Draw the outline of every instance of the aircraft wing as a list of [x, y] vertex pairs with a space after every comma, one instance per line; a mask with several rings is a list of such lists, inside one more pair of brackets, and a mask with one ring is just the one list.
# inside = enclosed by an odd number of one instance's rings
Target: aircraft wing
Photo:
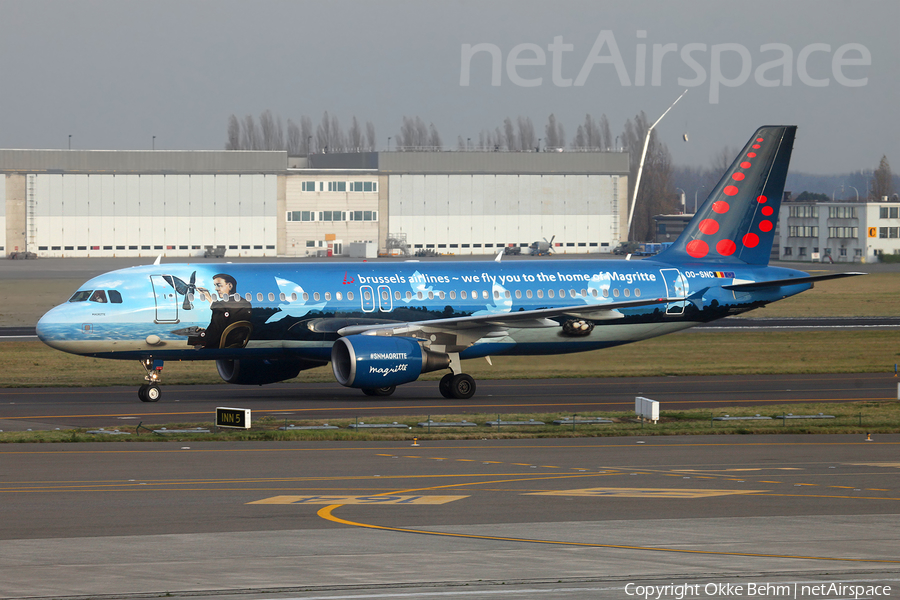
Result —
[[359, 334], [389, 336], [426, 336], [433, 333], [456, 334], [468, 333], [467, 337], [503, 337], [509, 328], [560, 327], [559, 323], [552, 321], [551, 317], [565, 316], [593, 320], [603, 320], [616, 319], [624, 317], [619, 309], [650, 305], [684, 301], [680, 298], [657, 298], [614, 302], [601, 305], [590, 305], [563, 307], [511, 312], [503, 312], [473, 316], [453, 317], [410, 322], [364, 325], [355, 325], [342, 328], [337, 331], [338, 335], [346, 336]]
[[744, 281], [728, 285], [722, 286], [723, 289], [740, 291], [745, 290], [778, 287], [807, 283], [813, 283], [818, 281], [862, 275], [866, 275], [866, 273], [860, 272], [844, 272], [842, 273], [834, 273], [823, 275], [765, 281], [753, 282]]

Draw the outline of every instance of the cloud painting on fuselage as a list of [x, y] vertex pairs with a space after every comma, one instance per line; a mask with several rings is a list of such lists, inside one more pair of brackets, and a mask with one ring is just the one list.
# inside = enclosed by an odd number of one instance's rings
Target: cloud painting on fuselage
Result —
[[68, 302], [49, 311], [38, 323], [38, 336], [50, 346], [72, 353], [105, 358], [140, 360], [148, 372], [138, 394], [143, 401], [159, 399], [158, 377], [164, 360], [215, 360], [220, 376], [231, 384], [265, 384], [292, 378], [302, 370], [331, 362], [337, 382], [372, 395], [385, 395], [427, 372], [448, 369], [438, 388], [448, 398], [471, 398], [476, 382], [461, 370], [461, 360], [500, 354], [527, 355], [570, 353], [609, 347], [662, 335], [756, 308], [809, 289], [816, 280], [854, 275], [843, 273], [812, 277], [801, 271], [768, 266], [795, 130], [794, 126], [771, 126], [758, 129], [676, 242], [662, 254], [643, 260], [569, 260], [537, 261], [208, 264], [154, 264], [107, 273], [85, 283]]

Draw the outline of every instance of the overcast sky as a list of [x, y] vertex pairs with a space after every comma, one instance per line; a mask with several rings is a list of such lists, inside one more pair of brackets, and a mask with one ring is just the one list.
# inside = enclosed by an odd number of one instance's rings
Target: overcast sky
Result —
[[327, 109], [346, 129], [353, 117], [374, 123], [380, 150], [399, 132], [404, 114], [435, 124], [445, 144], [455, 149], [457, 137], [477, 139], [480, 130], [498, 127], [506, 117], [530, 116], [540, 137], [551, 112], [563, 124], [569, 143], [586, 114], [607, 115], [616, 136], [628, 120], [643, 109], [652, 123], [686, 88], [688, 93], [656, 128], [677, 164], [707, 166], [722, 147], [740, 148], [759, 124], [799, 124], [791, 171], [836, 173], [875, 168], [883, 154], [900, 170], [900, 2], [812, 0], [683, 0], [556, 0], [457, 0], [217, 1], [167, 0], [141, 2], [72, 0], [63, 2], [0, 0], [0, 45], [3, 91], [0, 97], [0, 148], [66, 148], [71, 134], [73, 149], [149, 149], [156, 135], [156, 149], [224, 149], [229, 114], [258, 116], [268, 108], [285, 122], [309, 115], [316, 126]]

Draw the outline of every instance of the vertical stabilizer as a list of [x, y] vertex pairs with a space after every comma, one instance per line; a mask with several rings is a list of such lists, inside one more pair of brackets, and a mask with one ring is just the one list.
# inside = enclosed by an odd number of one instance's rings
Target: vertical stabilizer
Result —
[[757, 130], [694, 216], [685, 230], [671, 247], [655, 258], [662, 261], [742, 262], [757, 265], [767, 265], [769, 260], [796, 130], [796, 126], [765, 126]]

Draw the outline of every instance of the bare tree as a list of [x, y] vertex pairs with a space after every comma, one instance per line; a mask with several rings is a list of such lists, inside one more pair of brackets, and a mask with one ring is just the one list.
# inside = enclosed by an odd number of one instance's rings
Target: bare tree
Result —
[[429, 137], [428, 144], [431, 148], [432, 151], [440, 151], [443, 145], [441, 138], [436, 128], [432, 122], [429, 126]]
[[601, 117], [599, 124], [600, 136], [600, 148], [604, 150], [608, 151], [612, 148], [613, 142], [609, 121], [604, 113]]
[[374, 125], [371, 121], [367, 121], [366, 125], [366, 129], [367, 151], [375, 151], [376, 147], [376, 134]]
[[261, 149], [266, 150], [281, 150], [285, 149], [284, 134], [280, 117], [273, 116], [271, 110], [267, 109], [261, 114], [259, 119], [260, 125]]
[[876, 201], [880, 201], [884, 197], [890, 198], [893, 193], [893, 178], [890, 166], [885, 154], [883, 155], [878, 168], [873, 172], [872, 183], [870, 189], [870, 198]]
[[504, 133], [504, 145], [508, 151], [513, 151], [518, 149], [518, 142], [514, 126], [510, 118], [508, 117], [503, 121]]
[[289, 156], [300, 156], [302, 148], [301, 132], [297, 124], [289, 119], [287, 127], [286, 149]]
[[241, 133], [240, 128], [240, 124], [237, 117], [233, 114], [231, 114], [228, 120], [227, 140], [226, 145], [226, 150], [237, 150], [241, 149], [240, 142]]
[[311, 118], [305, 115], [301, 117], [300, 127], [301, 133], [301, 143], [305, 154], [308, 156], [312, 153], [312, 146], [313, 128]]
[[[589, 150], [602, 150], [607, 149], [603, 136], [601, 125], [596, 122], [590, 114], [586, 114], [584, 125], [579, 125], [574, 139], [572, 145], [573, 148]], [[606, 123], [607, 130], [609, 128], [608, 121]]]
[[404, 116], [400, 132], [397, 138], [398, 144], [398, 150], [404, 151], [420, 149], [430, 145], [430, 137], [428, 128], [420, 117], [411, 118]]
[[348, 150], [352, 152], [360, 152], [363, 148], [363, 134], [357, 119], [354, 115], [347, 133], [347, 140]]
[[253, 116], [249, 114], [244, 117], [241, 135], [241, 148], [247, 150], [261, 150], [261, 143], [259, 133], [257, 129], [255, 120]]
[[549, 149], [557, 149], [565, 147], [565, 134], [562, 124], [557, 121], [554, 114], [551, 114], [548, 119], [548, 123], [545, 127], [545, 146]]
[[518, 134], [518, 150], [529, 151], [535, 149], [537, 145], [537, 139], [535, 135], [533, 123], [530, 118], [521, 116], [517, 118]]

